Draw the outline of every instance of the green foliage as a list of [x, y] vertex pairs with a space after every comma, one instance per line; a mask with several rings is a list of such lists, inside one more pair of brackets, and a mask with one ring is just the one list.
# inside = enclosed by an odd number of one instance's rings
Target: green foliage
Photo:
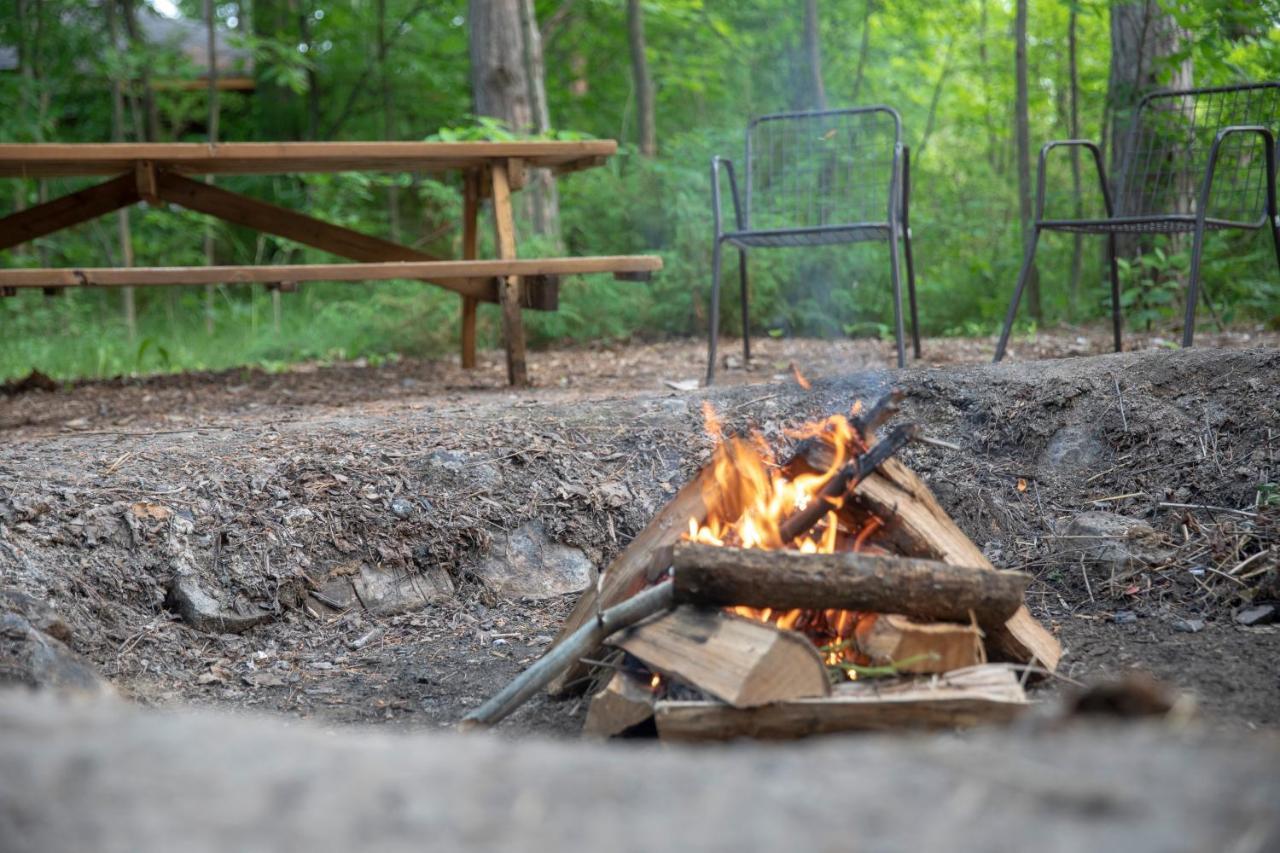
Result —
[[[521, 255], [661, 253], [666, 268], [646, 286], [597, 277], [564, 282], [559, 313], [527, 312], [530, 340], [538, 345], [567, 340], [701, 335], [708, 323], [711, 222], [708, 162], [717, 153], [741, 160], [743, 127], [750, 116], [804, 107], [803, 14], [796, 0], [645, 0], [647, 55], [656, 90], [659, 157], [639, 156], [624, 4], [618, 0], [536, 0], [543, 36], [552, 139], [617, 138], [622, 148], [607, 165], [562, 179], [560, 240], [532, 238], [521, 221]], [[1012, 129], [1013, 82], [1012, 5], [984, 0], [834, 0], [820, 4], [823, 69], [829, 105], [888, 103], [900, 109], [913, 160], [912, 224], [922, 324], [929, 334], [985, 335], [997, 328], [1018, 270], [1021, 248]], [[254, 364], [275, 368], [299, 359], [381, 358], [451, 352], [456, 345], [458, 297], [433, 287], [397, 281], [370, 285], [315, 284], [281, 297], [282, 323], [275, 329], [270, 295], [256, 287], [219, 287], [208, 334], [202, 289], [138, 290], [138, 335], [130, 341], [115, 291], [77, 291], [53, 300], [33, 292], [0, 301], [0, 379], [37, 367], [60, 378]], [[372, 0], [255, 0], [215, 4], [221, 25], [254, 60], [255, 92], [221, 94], [221, 139], [361, 139], [506, 140], [516, 135], [492, 118], [472, 116], [465, 0], [385, 0], [387, 56], [378, 57], [376, 7]], [[170, 46], [110, 50], [102, 4], [48, 0], [23, 4], [27, 17], [0, 14], [0, 44], [17, 46], [31, 66], [0, 74], [1, 141], [103, 141], [112, 137], [111, 80], [124, 81], [125, 132], [133, 140], [143, 131], [139, 79], [193, 81], [199, 75], [188, 56]], [[752, 325], [765, 334], [885, 337], [893, 328], [886, 246], [871, 243], [822, 249], [754, 252], [750, 260]], [[219, 178], [220, 185], [371, 233], [388, 234], [396, 222], [402, 241], [443, 256], [460, 254], [458, 177], [350, 174]], [[1078, 13], [1081, 136], [1101, 139], [1108, 98], [1110, 0], [1032, 0], [1030, 5], [1031, 135], [1033, 145], [1068, 135], [1067, 19], [1073, 5]], [[1280, 0], [1161, 1], [1190, 35], [1186, 42], [1198, 85], [1280, 77]], [[137, 264], [203, 264], [205, 229], [211, 226], [218, 263], [331, 261], [327, 254], [185, 212], [142, 206], [129, 214]], [[1202, 277], [1222, 322], [1280, 322], [1280, 279], [1266, 234], [1230, 232], [1209, 235]], [[1180, 322], [1189, 241], [1152, 240], [1123, 265], [1125, 314], [1129, 325], [1156, 328]], [[1070, 235], [1045, 234], [1039, 252], [1045, 323], [1106, 317], [1110, 296], [1101, 238], [1085, 238], [1075, 316], [1068, 278], [1075, 242]], [[124, 261], [113, 216], [5, 252], [6, 266], [118, 265]], [[204, 141], [207, 97], [200, 87], [162, 86], [155, 92], [161, 139]], [[0, 214], [83, 187], [91, 180], [3, 181]], [[740, 321], [736, 250], [726, 251], [720, 324], [731, 333]], [[1048, 175], [1053, 210], [1074, 209], [1069, 154], [1056, 151]], [[1102, 205], [1091, 163], [1082, 160], [1083, 210]], [[483, 305], [479, 332], [484, 346], [499, 340], [498, 311]], [[202, 0], [179, 0], [183, 15], [198, 22]], [[481, 230], [481, 254], [493, 254], [488, 225]], [[1039, 325], [1024, 315], [1021, 330]]]

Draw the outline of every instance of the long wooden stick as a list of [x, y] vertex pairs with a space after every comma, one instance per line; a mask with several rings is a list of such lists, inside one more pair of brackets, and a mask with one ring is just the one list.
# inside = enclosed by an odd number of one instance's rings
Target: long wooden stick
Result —
[[671, 582], [663, 582], [632, 597], [600, 613], [598, 617], [585, 623], [488, 701], [464, 716], [458, 727], [461, 732], [493, 725], [507, 716], [536, 693], [540, 691], [566, 669], [578, 662], [579, 658], [599, 647], [609, 636], [650, 616], [670, 609], [674, 602]]
[[900, 614], [924, 620], [968, 623], [972, 613], [983, 627], [1000, 627], [1022, 605], [1029, 575], [952, 565], [940, 561], [892, 556], [875, 556], [857, 553], [807, 554], [790, 550], [769, 551], [731, 548], [683, 542], [676, 545], [673, 560], [676, 601], [715, 606], [743, 605], [757, 607], [822, 609], [828, 608]]

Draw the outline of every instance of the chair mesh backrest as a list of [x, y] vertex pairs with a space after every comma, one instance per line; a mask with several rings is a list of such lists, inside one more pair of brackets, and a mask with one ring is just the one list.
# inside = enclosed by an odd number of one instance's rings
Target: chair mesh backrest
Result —
[[[1218, 131], [1232, 125], [1263, 125], [1275, 132], [1280, 124], [1280, 82], [1246, 86], [1166, 92], [1150, 95], [1140, 103], [1120, 163], [1115, 208], [1118, 216], [1194, 214], [1212, 143]], [[1257, 135], [1235, 134], [1222, 142], [1207, 216], [1239, 222], [1257, 222], [1265, 210], [1265, 155]]]
[[867, 222], [887, 222], [889, 194], [895, 145], [900, 141], [900, 123], [895, 112], [882, 106], [856, 109], [763, 116], [752, 121], [746, 132], [746, 201], [748, 226], [751, 230], [846, 225]]

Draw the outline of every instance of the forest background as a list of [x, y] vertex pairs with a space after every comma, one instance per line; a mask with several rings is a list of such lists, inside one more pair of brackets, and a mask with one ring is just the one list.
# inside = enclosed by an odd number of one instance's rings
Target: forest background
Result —
[[[1280, 0], [414, 0], [0, 0], [0, 142], [616, 138], [622, 149], [608, 164], [525, 192], [518, 224], [523, 255], [660, 253], [666, 269], [647, 285], [588, 279], [566, 284], [558, 313], [527, 313], [532, 342], [539, 343], [701, 335], [707, 327], [711, 234], [709, 158], [717, 153], [740, 159], [748, 118], [768, 112], [884, 103], [900, 111], [913, 162], [911, 215], [925, 334], [986, 336], [996, 330], [1017, 273], [1039, 145], [1057, 137], [1099, 139], [1112, 159], [1135, 101], [1145, 92], [1172, 82], [1205, 85], [1280, 78]], [[33, 291], [0, 300], [0, 380], [37, 368], [60, 379], [254, 364], [274, 370], [298, 361], [440, 355], [455, 348], [459, 299], [422, 283], [363, 284], [316, 283], [288, 295], [245, 286], [68, 292], [55, 298]], [[752, 254], [752, 315], [760, 333], [827, 337], [887, 335], [892, 314], [885, 245], [875, 244]], [[5, 266], [320, 262], [325, 253], [179, 211], [141, 206], [3, 253]], [[351, 174], [223, 178], [222, 185], [451, 257], [459, 254], [460, 198], [455, 178]], [[1019, 324], [1022, 331], [1104, 317], [1109, 299], [1102, 239], [1051, 235], [1041, 242], [1038, 287]], [[1278, 323], [1280, 284], [1267, 234], [1227, 232], [1209, 238], [1204, 274], [1215, 308], [1201, 323]], [[1173, 330], [1181, 307], [1189, 240], [1147, 241], [1123, 265], [1125, 317], [1130, 327]], [[0, 215], [88, 184], [86, 180], [0, 181]], [[1087, 168], [1078, 184], [1067, 156], [1048, 175], [1063, 204], [1099, 211], [1102, 199]], [[479, 320], [482, 344], [498, 341], [498, 311], [486, 305]], [[726, 288], [723, 326], [738, 316], [735, 288]]]

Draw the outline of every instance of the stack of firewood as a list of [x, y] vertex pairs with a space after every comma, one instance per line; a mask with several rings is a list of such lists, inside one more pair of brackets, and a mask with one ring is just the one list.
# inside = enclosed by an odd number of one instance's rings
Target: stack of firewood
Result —
[[[830, 477], [820, 494], [841, 500], [846, 511], [876, 517], [876, 547], [867, 553], [744, 549], [682, 541], [692, 522], [700, 525], [720, 499], [710, 466], [684, 487], [601, 575], [600, 583], [582, 596], [550, 651], [507, 689], [467, 716], [467, 726], [494, 723], [543, 687], [560, 696], [595, 687], [585, 727], [588, 734], [610, 736], [654, 727], [662, 739], [703, 740], [749, 736], [779, 738], [847, 730], [963, 726], [1007, 721], [1029, 707], [1023, 688], [1028, 671], [1053, 671], [1061, 654], [1059, 644], [1024, 606], [1027, 575], [997, 570], [949, 517], [917, 476], [890, 455], [920, 432], [914, 427], [900, 427], [875, 443], [865, 422], [868, 450]], [[804, 633], [731, 612], [736, 609], [851, 611], [858, 617], [845, 654], [819, 647]], [[814, 527], [827, 507], [819, 499], [781, 526], [787, 536]], [[814, 470], [826, 470], [821, 441], [798, 448]]]

